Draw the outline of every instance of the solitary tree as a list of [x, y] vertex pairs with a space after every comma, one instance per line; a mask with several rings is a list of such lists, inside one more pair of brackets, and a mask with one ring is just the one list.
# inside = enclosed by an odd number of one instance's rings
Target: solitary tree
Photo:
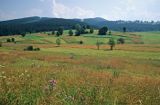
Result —
[[15, 42], [15, 38], [11, 38], [11, 41], [14, 42]]
[[60, 38], [58, 38], [56, 39], [56, 43], [59, 47], [61, 43], [61, 42]]
[[27, 35], [24, 33], [22, 33], [21, 36], [24, 37]]
[[52, 35], [56, 34], [55, 33], [55, 31], [52, 31]]
[[123, 27], [123, 31], [125, 34], [126, 30], [126, 27]]
[[68, 32], [70, 36], [73, 36], [73, 31], [72, 30], [68, 30], [70, 31]]
[[108, 31], [108, 27], [101, 27], [103, 28], [99, 29], [99, 33], [97, 34], [102, 35], [106, 35], [107, 31]]
[[100, 43], [97, 39], [96, 45], [98, 50], [100, 49]]
[[76, 34], [76, 36], [80, 36], [81, 32], [81, 26], [78, 24], [76, 24], [75, 28], [76, 30], [75, 36]]
[[92, 27], [90, 30], [90, 33], [94, 33], [94, 29]]
[[6, 42], [11, 42], [11, 40], [12, 39], [8, 38], [7, 37]]
[[111, 33], [113, 32], [109, 31], [109, 35], [113, 34]]
[[59, 38], [60, 34], [58, 30], [56, 33], [56, 37], [57, 35]]
[[110, 46], [110, 50], [113, 50], [113, 48], [115, 45], [116, 44], [113, 38], [110, 38], [108, 43]]
[[58, 29], [59, 35], [63, 35], [63, 28], [61, 27], [59, 28]]

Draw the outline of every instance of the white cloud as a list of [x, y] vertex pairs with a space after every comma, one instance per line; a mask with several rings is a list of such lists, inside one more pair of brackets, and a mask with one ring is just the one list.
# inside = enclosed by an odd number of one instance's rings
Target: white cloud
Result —
[[[159, 14], [151, 9], [151, 7], [154, 7], [153, 5], [155, 5], [157, 1], [158, 4], [158, 0], [146, 0], [148, 1], [140, 0], [124, 0], [122, 1], [118, 1], [120, 2], [116, 5], [114, 5], [110, 11], [104, 15], [102, 16], [106, 18], [106, 19], [115, 20], [120, 20], [118, 19], [125, 20], [158, 20], [160, 18], [160, 14]], [[156, 8], [160, 9], [159, 7], [155, 7]]]
[[77, 6], [71, 7], [65, 5], [60, 3], [57, 3], [56, 0], [53, 0], [53, 11], [52, 11], [54, 16], [58, 18], [85, 18], [94, 17], [95, 15], [94, 11], [90, 10], [82, 9], [82, 8]]

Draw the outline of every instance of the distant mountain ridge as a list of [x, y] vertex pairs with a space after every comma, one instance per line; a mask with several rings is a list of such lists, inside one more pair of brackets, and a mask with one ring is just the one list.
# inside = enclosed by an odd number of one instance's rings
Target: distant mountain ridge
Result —
[[123, 20], [115, 21], [111, 21], [104, 19], [100, 17], [93, 18], [79, 19], [69, 19], [57, 18], [41, 17], [36, 16], [32, 17], [29, 17], [17, 19], [10, 20], [4, 21], [0, 21], [0, 35], [5, 35], [20, 34], [24, 32], [34, 32], [51, 31], [56, 30], [60, 27], [62, 27], [65, 29], [69, 29], [73, 28], [76, 24], [85, 25], [89, 25], [92, 27], [96, 28], [100, 28], [104, 26], [106, 26], [111, 30], [118, 31], [122, 31], [122, 28], [125, 27], [127, 28], [127, 31], [160, 31], [160, 22], [151, 22], [133, 21], [121, 21]]

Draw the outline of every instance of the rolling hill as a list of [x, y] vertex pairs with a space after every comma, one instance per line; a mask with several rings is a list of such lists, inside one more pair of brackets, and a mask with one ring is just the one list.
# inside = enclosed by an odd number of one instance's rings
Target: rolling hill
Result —
[[12, 35], [19, 34], [27, 32], [40, 32], [57, 30], [59, 27], [63, 27], [65, 29], [69, 29], [73, 28], [76, 24], [80, 24], [82, 26], [86, 25], [90, 25], [92, 27], [97, 28], [97, 29], [102, 27], [105, 26], [109, 27], [110, 30], [118, 31], [122, 31], [122, 28], [125, 27], [127, 28], [127, 31], [133, 32], [148, 31], [160, 31], [160, 22], [156, 22], [138, 21], [121, 21], [123, 20], [115, 21], [111, 21], [98, 17], [94, 18], [80, 19], [70, 19], [56, 18], [40, 17], [34, 16], [36, 17], [30, 17], [18, 19], [11, 20], [5, 21], [1, 21], [0, 24], [0, 36], [5, 35]]
[[63, 27], [65, 29], [70, 29], [77, 24], [84, 25], [86, 25], [86, 23], [78, 21], [76, 21], [72, 19], [53, 18], [41, 17], [43, 18], [39, 17], [29, 17], [25, 18], [17, 19], [6, 21], [0, 22], [0, 35], [9, 35], [20, 34], [26, 32], [36, 32], [51, 31], [56, 30], [60, 27]]

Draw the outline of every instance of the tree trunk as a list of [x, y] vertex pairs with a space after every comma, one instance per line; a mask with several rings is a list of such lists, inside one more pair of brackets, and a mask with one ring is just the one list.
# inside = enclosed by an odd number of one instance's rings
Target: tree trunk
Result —
[[110, 46], [110, 50], [113, 50], [113, 46]]

